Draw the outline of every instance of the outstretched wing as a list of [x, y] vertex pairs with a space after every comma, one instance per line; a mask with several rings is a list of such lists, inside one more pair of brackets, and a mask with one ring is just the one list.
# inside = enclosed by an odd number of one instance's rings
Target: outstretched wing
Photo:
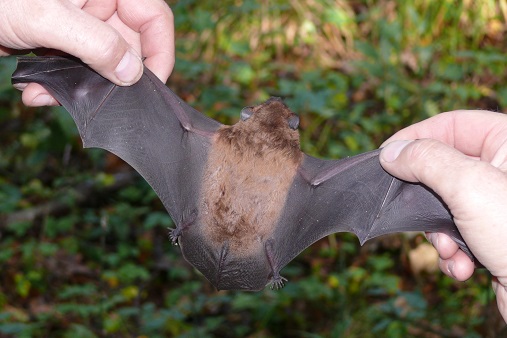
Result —
[[327, 235], [337, 232], [351, 232], [357, 235], [361, 244], [370, 239], [385, 234], [409, 231], [443, 232], [451, 236], [472, 259], [472, 254], [455, 226], [449, 211], [443, 203], [433, 192], [423, 185], [404, 182], [393, 177], [383, 170], [378, 159], [379, 149], [371, 152], [340, 160], [321, 160], [306, 155], [300, 169], [300, 174], [296, 176], [288, 195], [287, 201], [273, 237], [277, 268], [280, 269], [311, 244]]
[[203, 115], [189, 106], [170, 90], [152, 73], [146, 68], [141, 79], [131, 87], [120, 87], [103, 78], [85, 65], [71, 58], [51, 56], [49, 57], [23, 57], [18, 59], [18, 66], [12, 78], [12, 83], [39, 83], [59, 101], [72, 116], [78, 128], [84, 147], [96, 147], [106, 149], [123, 159], [139, 172], [154, 189], [175, 222], [179, 224], [196, 210], [202, 175], [213, 133], [220, 127], [219, 123]]

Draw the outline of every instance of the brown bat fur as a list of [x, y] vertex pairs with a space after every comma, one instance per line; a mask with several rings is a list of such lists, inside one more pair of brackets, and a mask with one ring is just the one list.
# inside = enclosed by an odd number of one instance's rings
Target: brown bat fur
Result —
[[239, 122], [232, 126], [223, 126], [216, 134], [205, 171], [201, 196], [202, 212], [200, 216], [204, 225], [205, 237], [211, 238], [217, 245], [228, 243], [230, 249], [238, 255], [247, 255], [258, 251], [273, 231], [286, 200], [287, 193], [302, 159], [299, 142], [299, 132], [288, 127], [288, 119], [295, 115], [279, 100], [273, 99], [252, 108], [254, 112], [248, 120]]

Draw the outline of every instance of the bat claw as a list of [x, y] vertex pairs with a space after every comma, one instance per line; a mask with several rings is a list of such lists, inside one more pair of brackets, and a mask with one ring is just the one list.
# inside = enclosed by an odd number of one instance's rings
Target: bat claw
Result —
[[285, 284], [288, 280], [282, 276], [280, 275], [275, 275], [270, 283], [270, 286], [272, 290], [275, 289], [277, 290], [283, 288]]
[[173, 229], [169, 228], [169, 237], [173, 245], [178, 245], [178, 241], [184, 230], [185, 229], [189, 226], [194, 223], [197, 217], [197, 212], [195, 209], [191, 214], [189, 218], [186, 220], [182, 220], [182, 221], [178, 226], [177, 224], [175, 229]]
[[181, 230], [177, 228], [175, 229], [170, 229], [169, 235], [170, 241], [171, 239], [172, 244], [177, 246], [178, 244], [178, 240], [181, 234]]

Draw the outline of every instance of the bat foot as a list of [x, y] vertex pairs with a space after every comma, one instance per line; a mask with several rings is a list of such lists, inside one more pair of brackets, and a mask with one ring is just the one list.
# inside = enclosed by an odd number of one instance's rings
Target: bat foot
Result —
[[171, 239], [172, 244], [177, 246], [178, 244], [178, 240], [181, 234], [181, 228], [178, 228], [178, 227], [174, 229], [170, 229], [169, 235], [170, 241]]
[[270, 283], [271, 289], [279, 289], [283, 288], [284, 284], [287, 280], [287, 279], [281, 276], [277, 267], [275, 263], [275, 258], [274, 243], [273, 239], [268, 239], [265, 244], [265, 251], [268, 262], [272, 270], [272, 279]]
[[182, 220], [182, 225], [177, 225], [175, 229], [168, 229], [170, 230], [169, 235], [169, 237], [173, 245], [178, 245], [178, 240], [179, 238], [182, 234], [184, 230], [185, 229], [189, 226], [194, 223], [197, 217], [197, 212], [195, 209], [191, 214], [189, 218], [189, 219], [184, 222]]
[[278, 274], [276, 274], [272, 279], [270, 283], [270, 287], [272, 290], [275, 289], [277, 290], [283, 288], [285, 284], [288, 280], [282, 276]]

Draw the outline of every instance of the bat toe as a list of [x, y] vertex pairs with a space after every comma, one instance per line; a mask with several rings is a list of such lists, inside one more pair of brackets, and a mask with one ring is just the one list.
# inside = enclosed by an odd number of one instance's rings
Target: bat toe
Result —
[[283, 288], [285, 284], [288, 280], [282, 276], [278, 274], [274, 276], [273, 277], [270, 283], [270, 287], [271, 289], [275, 289], [277, 290]]
[[174, 229], [170, 229], [169, 234], [169, 238], [171, 241], [173, 245], [178, 245], [178, 240], [181, 235], [181, 229], [179, 229], [178, 227]]

